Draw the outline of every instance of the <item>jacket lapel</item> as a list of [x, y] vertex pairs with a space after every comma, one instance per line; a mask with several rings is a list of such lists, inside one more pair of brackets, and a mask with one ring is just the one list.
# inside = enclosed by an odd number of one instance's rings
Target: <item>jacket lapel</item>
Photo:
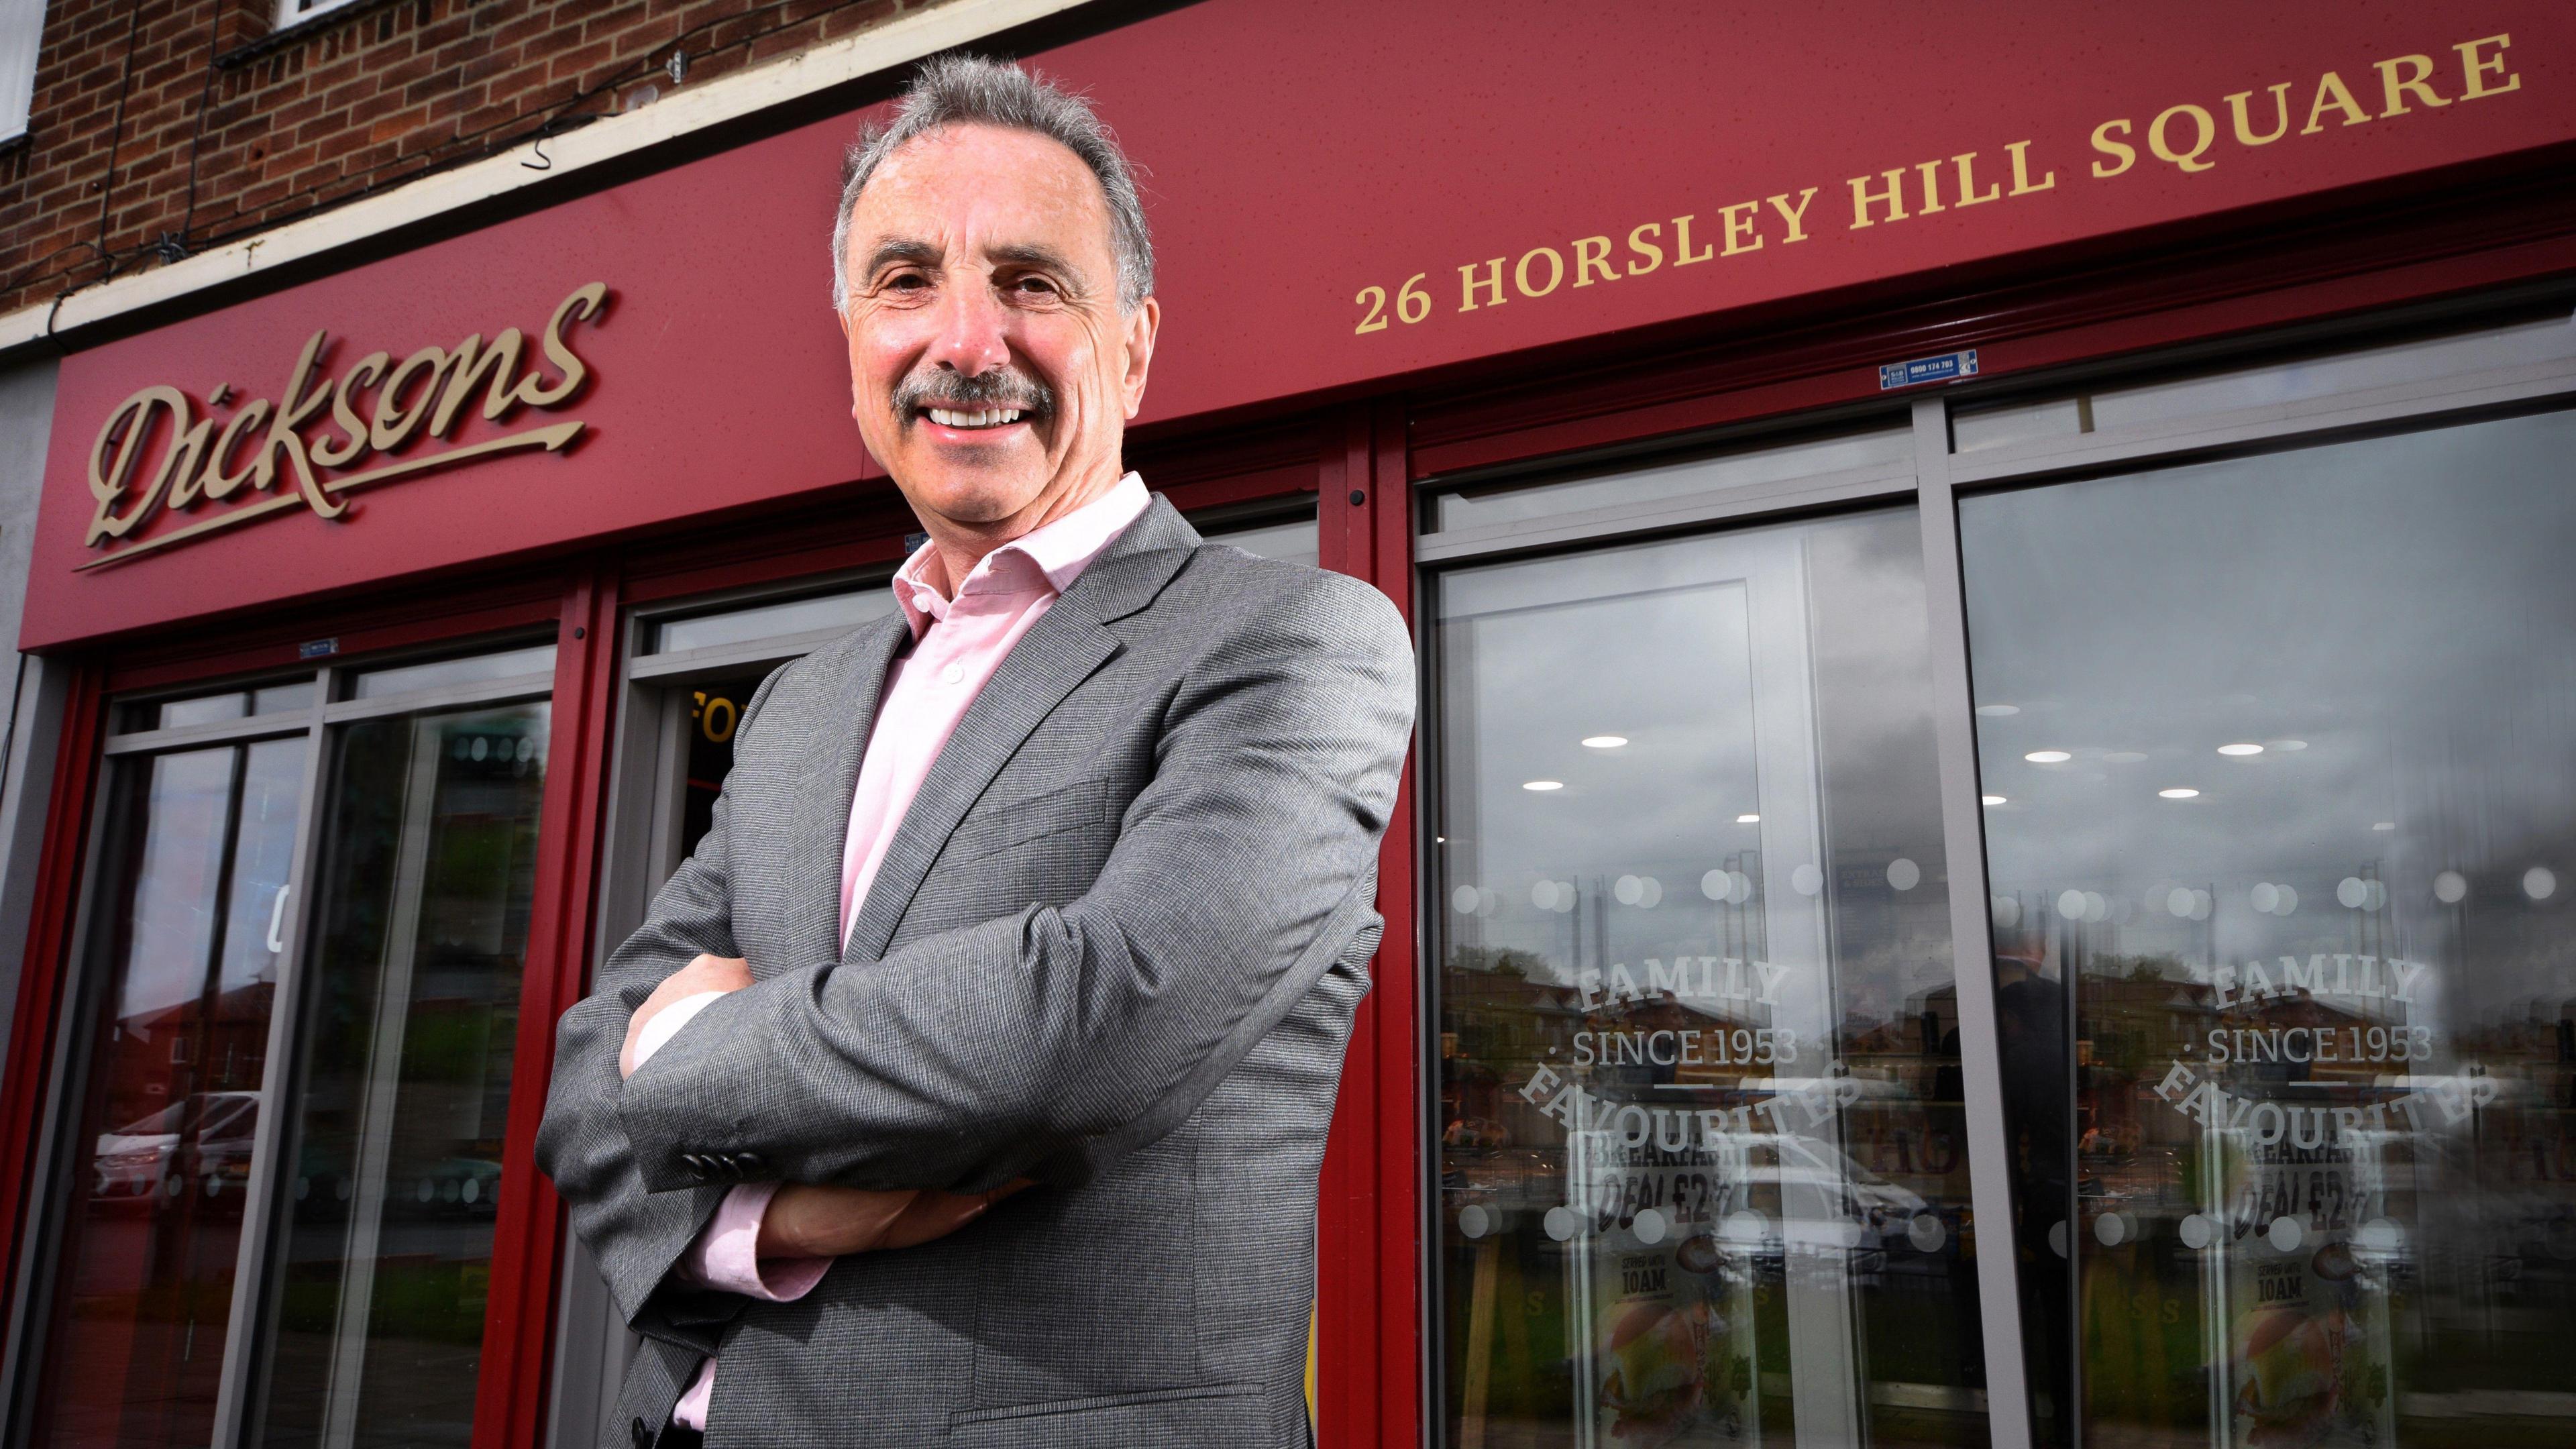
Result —
[[838, 647], [844, 656], [833, 666], [833, 695], [818, 727], [816, 746], [807, 755], [793, 804], [788, 862], [787, 933], [794, 961], [819, 959], [832, 952], [838, 939], [842, 861], [860, 763], [892, 659], [910, 633], [905, 617], [899, 612], [864, 629]]
[[[1178, 571], [1201, 539], [1159, 494], [1146, 511], [1016, 643], [961, 719], [901, 822], [844, 943], [844, 962], [881, 957], [947, 839], [1019, 748], [1054, 709], [1125, 646], [1105, 625], [1145, 606]], [[856, 777], [854, 764], [840, 800], [844, 831]]]

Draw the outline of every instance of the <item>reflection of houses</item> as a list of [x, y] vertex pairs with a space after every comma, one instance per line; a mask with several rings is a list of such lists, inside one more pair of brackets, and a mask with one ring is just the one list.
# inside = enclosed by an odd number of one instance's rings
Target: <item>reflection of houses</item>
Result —
[[2562, 1108], [2576, 1108], [2576, 1004], [2535, 1000], [2503, 1005], [2471, 1027], [2460, 1030], [2451, 1041], [2458, 1059], [2479, 1061], [2491, 1071], [2520, 1074], [2530, 1082], [2541, 1101]]
[[198, 997], [117, 1020], [112, 1027], [99, 1079], [108, 1086], [101, 1128], [107, 1131], [163, 1110], [191, 1092], [254, 1089], [260, 1085], [275, 985], [264, 979], [208, 998]]
[[1964, 1171], [1964, 1085], [1960, 1062], [1956, 987], [1948, 984], [1910, 996], [1898, 1014], [1847, 1013], [1840, 1026], [1840, 1056], [1855, 1078], [1884, 1085], [1865, 1089], [1845, 1113], [1845, 1152], [1863, 1165], [1934, 1199], [1964, 1192], [1964, 1183], [1952, 1176]]
[[1550, 969], [1534, 957], [1511, 951], [1490, 952], [1469, 948], [1456, 951], [1442, 982], [1441, 1113], [1443, 1132], [1457, 1145], [1531, 1144], [1556, 1140], [1543, 1114], [1518, 1094], [1541, 1062], [1563, 1071], [1572, 1058], [1573, 1035], [1582, 1025], [1578, 994], [1573, 987], [1534, 977]]
[[[1558, 1142], [1563, 1129], [1519, 1093], [1541, 1065], [1592, 1092], [1620, 1099], [1648, 1096], [1659, 1082], [1736, 1095], [1743, 1078], [1773, 1076], [1773, 1066], [1736, 1060], [1734, 1051], [1718, 1046], [1719, 1034], [1766, 1025], [1764, 1009], [1748, 1002], [1678, 998], [1668, 991], [1596, 1006], [1586, 1013], [1578, 987], [1539, 978], [1549, 967], [1524, 953], [1463, 950], [1454, 954], [1442, 988], [1442, 1121], [1451, 1145], [1522, 1146]], [[1577, 1032], [1611, 1033], [1698, 1032], [1705, 1059], [1694, 1063], [1626, 1062], [1578, 1067]], [[1805, 1043], [1800, 1050], [1830, 1054], [1829, 1044]]]
[[2086, 1033], [2076, 1044], [2083, 1133], [2091, 1156], [2122, 1155], [2143, 1148], [2171, 1154], [2187, 1150], [2194, 1141], [2193, 1123], [2152, 1094], [2174, 1060], [2204, 1064], [2206, 1032], [2219, 1021], [2211, 1005], [2212, 987], [2183, 977], [2186, 967], [2172, 961], [2142, 961], [2120, 976], [2086, 974], [2081, 981], [2081, 1022]]
[[[2302, 990], [2216, 1006], [2211, 985], [2159, 975], [2156, 963], [2144, 963], [2123, 978], [2085, 978], [2082, 1016], [2089, 1034], [2077, 1043], [2088, 1139], [2101, 1143], [2104, 1151], [2149, 1147], [2183, 1151], [2196, 1141], [2197, 1123], [2154, 1095], [2156, 1086], [2177, 1061], [2237, 1096], [2284, 1100], [2346, 1099], [2407, 1066], [2368, 1055], [2368, 1035], [2375, 1030], [2396, 1034], [2406, 1029], [2402, 1014], [2396, 1021]], [[2315, 1060], [2315, 1041], [2332, 1033], [2334, 1060]], [[2218, 1064], [2211, 1033], [2218, 1032], [2228, 1061]], [[2294, 1035], [2294, 1051], [2280, 1049]]]
[[[2247, 1007], [2221, 1011], [2212, 1027], [2266, 1029], [2308, 1029], [2341, 1033], [2347, 1030], [2372, 1028], [2374, 1019], [2358, 1012], [2333, 1006], [2303, 992], [2295, 996], [2270, 998]], [[2382, 1074], [2406, 1069], [2393, 1064], [2340, 1059], [2333, 1062], [2287, 1062], [2259, 1061], [2231, 1066], [2228, 1075], [2234, 1082], [2259, 1083], [2322, 1082], [2345, 1086], [2366, 1086]], [[2401, 1024], [2383, 1026], [2391, 1032], [2404, 1030]]]
[[1956, 987], [1944, 985], [1909, 997], [1903, 1014], [1882, 1018], [1855, 1012], [1846, 1014], [1840, 1029], [1840, 1056], [1854, 1074], [1897, 1084], [1908, 1095], [1921, 1102], [1959, 1104], [1965, 1095], [1960, 1073]]

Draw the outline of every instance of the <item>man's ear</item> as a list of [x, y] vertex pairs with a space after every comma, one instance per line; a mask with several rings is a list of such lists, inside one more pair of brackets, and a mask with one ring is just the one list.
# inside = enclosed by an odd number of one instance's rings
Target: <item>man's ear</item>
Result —
[[1133, 420], [1141, 409], [1159, 326], [1159, 300], [1149, 295], [1125, 319], [1124, 345], [1126, 366], [1122, 381], [1122, 394], [1125, 418]]

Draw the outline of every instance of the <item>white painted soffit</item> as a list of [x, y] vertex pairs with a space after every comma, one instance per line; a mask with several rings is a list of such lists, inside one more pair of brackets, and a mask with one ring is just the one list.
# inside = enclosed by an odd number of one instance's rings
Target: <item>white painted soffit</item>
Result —
[[608, 116], [543, 142], [550, 167], [539, 171], [521, 163], [535, 153], [528, 143], [167, 264], [0, 317], [0, 360], [77, 341], [77, 332], [126, 313], [297, 262], [424, 221], [460, 206], [517, 191], [559, 184], [566, 176], [607, 161], [1077, 7], [1086, 0], [952, 0], [857, 33], [666, 95], [641, 109]]

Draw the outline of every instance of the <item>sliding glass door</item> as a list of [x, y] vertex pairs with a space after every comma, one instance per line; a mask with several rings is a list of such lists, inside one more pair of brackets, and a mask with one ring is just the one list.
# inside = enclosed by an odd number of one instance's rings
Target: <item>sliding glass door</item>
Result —
[[554, 649], [544, 644], [453, 658], [345, 669], [113, 709], [105, 811], [79, 975], [82, 1050], [67, 1065], [74, 1110], [53, 1209], [59, 1247], [38, 1275], [49, 1304], [33, 1442], [66, 1446], [467, 1444], [476, 1396], [548, 744]]
[[[1435, 580], [1435, 903], [1438, 907], [1440, 1246], [1448, 1388], [1443, 1442], [1468, 1448], [1981, 1443], [1979, 1338], [1949, 917], [1917, 521], [1902, 510], [1457, 566]], [[1866, 438], [1726, 460], [1696, 470], [1704, 490], [1867, 458], [1878, 441]], [[1577, 485], [1576, 502], [1617, 508], [1687, 496], [1677, 471]], [[1440, 521], [1546, 516], [1545, 489], [1440, 508]]]
[[281, 1204], [284, 1232], [270, 1270], [275, 1306], [264, 1364], [266, 1410], [259, 1441], [268, 1445], [365, 1446], [461, 1445], [468, 1443], [485, 1315], [545, 768], [548, 706], [540, 701], [497, 708], [411, 712], [344, 725], [334, 739], [334, 790], [318, 862], [321, 899], [287, 1151], [294, 1170]]
[[1454, 1449], [1966, 1443], [2131, 1449], [2381, 1449], [2566, 1444], [2576, 1428], [2576, 1026], [2576, 595], [2565, 560], [2576, 547], [2576, 330], [2562, 298], [2440, 331], [2031, 386], [1991, 380], [1894, 399], [1884, 426], [1647, 464], [1612, 458], [1430, 482], [1420, 503], [1427, 617], [1425, 942], [1435, 954], [1438, 1433]]
[[2066, 1289], [2037, 1330], [2074, 1345], [2072, 1442], [2173, 1446], [2539, 1444], [2576, 1433], [2576, 915], [2576, 594], [2566, 564], [2576, 540], [2576, 414], [2558, 412], [2148, 471], [1970, 499], [1960, 510], [2007, 1060], [2026, 1102], [2027, 1191]]
[[63, 1235], [49, 1366], [55, 1444], [205, 1444], [212, 1432], [222, 1381], [254, 1139], [268, 1075], [268, 1047], [308, 742], [300, 735], [145, 755], [124, 767], [115, 781], [90, 963], [104, 978], [106, 1003], [92, 1042], [88, 1089], [73, 1147], [72, 1198]]

